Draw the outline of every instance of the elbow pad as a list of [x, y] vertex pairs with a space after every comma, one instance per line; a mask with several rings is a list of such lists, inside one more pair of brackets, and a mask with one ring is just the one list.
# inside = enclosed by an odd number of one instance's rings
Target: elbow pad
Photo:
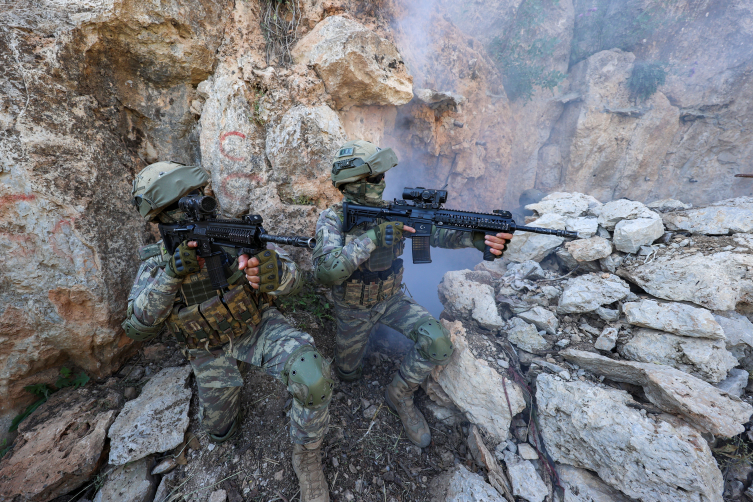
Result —
[[315, 271], [317, 280], [323, 284], [328, 285], [339, 285], [353, 273], [351, 271], [347, 270], [345, 261], [341, 258], [341, 250], [333, 251], [327, 260], [321, 260], [318, 264]]
[[127, 318], [125, 320], [121, 325], [125, 331], [125, 334], [130, 338], [136, 341], [148, 341], [161, 333], [165, 324], [159, 324], [155, 326], [151, 326], [145, 325], [138, 321], [133, 315], [131, 306], [129, 305]]

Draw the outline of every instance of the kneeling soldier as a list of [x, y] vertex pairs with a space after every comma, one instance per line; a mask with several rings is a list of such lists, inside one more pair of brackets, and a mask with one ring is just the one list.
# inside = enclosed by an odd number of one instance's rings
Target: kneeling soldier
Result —
[[[403, 333], [415, 343], [403, 360], [385, 394], [386, 403], [399, 415], [409, 440], [421, 447], [429, 446], [431, 439], [429, 428], [422, 414], [413, 404], [413, 393], [436, 365], [446, 364], [453, 351], [448, 332], [428, 311], [402, 292], [401, 285], [403, 270], [401, 255], [404, 247], [403, 232], [416, 232], [402, 223], [377, 220], [374, 225], [358, 225], [347, 233], [343, 231], [342, 205], [339, 204], [322, 212], [317, 222], [316, 235], [317, 243], [313, 256], [313, 265], [318, 281], [332, 287], [337, 324], [335, 366], [340, 380], [351, 381], [360, 378], [363, 358], [369, 337], [375, 326], [381, 323]], [[385, 188], [384, 173], [398, 164], [397, 157], [391, 149], [383, 150], [366, 141], [356, 140], [347, 143], [340, 148], [333, 162], [332, 184], [343, 193], [345, 200], [376, 207], [383, 206], [382, 195]], [[476, 246], [482, 252], [487, 244], [497, 256], [502, 254], [506, 241], [513, 237], [509, 234], [486, 235], [482, 232], [470, 233], [435, 228], [431, 237], [430, 245], [452, 249]]]
[[[240, 361], [259, 367], [283, 382], [294, 397], [290, 414], [292, 438], [294, 442], [293, 467], [299, 479], [302, 501], [328, 502], [329, 494], [321, 463], [320, 449], [329, 420], [328, 408], [333, 386], [328, 363], [317, 350], [310, 335], [292, 328], [275, 307], [273, 298], [297, 291], [302, 283], [302, 277], [293, 261], [284, 252], [267, 249], [253, 257], [224, 254], [225, 270], [230, 290], [224, 293], [213, 289], [203, 259], [196, 255], [196, 242], [182, 242], [171, 256], [160, 242], [139, 249], [142, 263], [128, 298], [127, 318], [122, 324], [128, 336], [139, 341], [151, 339], [167, 329], [177, 338], [192, 367], [197, 381], [201, 424], [213, 441], [220, 443], [230, 438], [239, 426], [239, 397], [243, 382], [238, 366]], [[176, 204], [180, 198], [191, 193], [202, 193], [209, 176], [199, 167], [182, 165], [170, 162], [160, 162], [149, 166], [138, 174], [133, 184], [134, 203], [144, 219], [169, 224], [181, 221], [183, 214]], [[276, 265], [277, 273], [260, 274], [259, 269], [266, 264]]]

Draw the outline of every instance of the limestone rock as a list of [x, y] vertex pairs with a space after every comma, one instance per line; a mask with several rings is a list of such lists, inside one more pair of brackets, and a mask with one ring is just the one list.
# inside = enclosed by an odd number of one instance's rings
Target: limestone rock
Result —
[[612, 254], [612, 243], [608, 240], [601, 237], [592, 237], [587, 239], [581, 239], [572, 241], [565, 244], [565, 248], [578, 262], [599, 260], [600, 259], [606, 258]]
[[626, 344], [619, 349], [620, 354], [627, 359], [634, 361], [658, 364], [670, 366], [711, 383], [717, 383], [726, 378], [728, 372], [738, 364], [737, 360], [726, 348], [723, 340], [715, 340], [685, 337], [648, 329], [640, 329], [633, 332], [633, 338]]
[[0, 500], [47, 501], [75, 490], [87, 482], [101, 465], [107, 432], [115, 417], [122, 400], [116, 392], [108, 389], [96, 389], [84, 387], [79, 389], [64, 389], [54, 394], [30, 416], [19, 424], [19, 432], [12, 449], [0, 461]]
[[539, 409], [539, 424], [547, 450], [555, 461], [595, 471], [604, 482], [633, 498], [661, 502], [715, 502], [721, 500], [723, 480], [709, 447], [701, 434], [680, 420], [670, 418], [662, 419], [650, 419], [626, 404], [633, 401], [626, 392], [596, 386], [588, 382], [564, 382], [550, 375], [543, 374], [538, 376], [536, 398]]
[[617, 341], [618, 335], [618, 329], [614, 327], [605, 327], [595, 342], [594, 346], [597, 350], [610, 351], [615, 347]]
[[736, 368], [729, 370], [729, 376], [724, 380], [717, 384], [717, 388], [735, 397], [741, 397], [745, 388], [748, 384], [749, 379], [749, 375], [748, 371]]
[[407, 103], [413, 98], [412, 79], [405, 66], [402, 57], [393, 43], [380, 37], [356, 21], [340, 15], [328, 17], [317, 25], [313, 30], [297, 43], [293, 51], [293, 57], [296, 62], [312, 65], [324, 83], [327, 91], [336, 102], [338, 109], [347, 108], [354, 105], [401, 105]]
[[567, 313], [580, 313], [591, 312], [603, 305], [607, 305], [625, 298], [630, 291], [628, 284], [615, 275], [609, 274], [586, 274], [568, 280], [558, 305], [558, 312]]
[[513, 495], [521, 497], [530, 502], [542, 502], [549, 493], [547, 487], [536, 471], [532, 463], [528, 460], [522, 459], [508, 450], [504, 452], [504, 461], [512, 486]]
[[[519, 231], [515, 233], [515, 237], [507, 244], [507, 249], [504, 256], [509, 260], [515, 262], [522, 262], [531, 260], [539, 262], [545, 258], [564, 242], [564, 238], [551, 235], [545, 235]], [[534, 226], [553, 229], [566, 229], [566, 221], [563, 216], [553, 213], [549, 213], [528, 224]]]
[[518, 453], [522, 459], [527, 460], [538, 460], [539, 458], [538, 454], [532, 446], [527, 443], [520, 443], [518, 446]]
[[597, 234], [598, 228], [598, 223], [596, 217], [578, 217], [576, 218], [568, 218], [566, 221], [566, 229], [570, 231], [575, 231], [581, 239], [587, 239], [592, 237]]
[[484, 478], [467, 470], [462, 464], [459, 464], [452, 475], [447, 489], [445, 501], [450, 502], [505, 502], [505, 499], [501, 497], [493, 487], [484, 481]]
[[650, 218], [638, 218], [630, 220], [622, 220], [617, 223], [614, 229], [613, 243], [616, 249], [626, 253], [634, 253], [638, 251], [641, 246], [648, 245], [663, 235], [664, 231], [664, 227], [660, 219]]
[[662, 199], [662, 200], [651, 202], [646, 204], [647, 207], [656, 211], [663, 212], [679, 210], [685, 209], [689, 209], [693, 206], [690, 204], [686, 204], [680, 201], [673, 199]]
[[[469, 421], [477, 425], [500, 441], [508, 439], [511, 420], [510, 407], [514, 416], [526, 407], [522, 391], [518, 385], [501, 376], [485, 361], [474, 357], [465, 338], [465, 330], [459, 320], [452, 323], [442, 321], [450, 332], [455, 349], [448, 365], [436, 367], [432, 372], [432, 377], [442, 388], [455, 405], [466, 414]], [[509, 405], [502, 388], [506, 388], [510, 400]]]
[[508, 263], [506, 276], [513, 274], [517, 279], [522, 280], [526, 279], [529, 280], [535, 280], [542, 279], [546, 276], [540, 265], [535, 261], [530, 260], [519, 263]]
[[689, 337], [694, 337], [716, 339], [725, 339], [725, 333], [710, 311], [678, 303], [660, 303], [646, 299], [639, 302], [624, 303], [623, 310], [628, 323], [635, 325], [654, 329]]
[[696, 208], [672, 212], [661, 215], [668, 230], [683, 230], [694, 234], [717, 235], [725, 235], [737, 233], [753, 233], [753, 197], [741, 197], [734, 199], [729, 199], [712, 204], [706, 207]]
[[525, 312], [518, 314], [518, 317], [529, 323], [534, 325], [540, 330], [546, 331], [549, 335], [555, 335], [559, 326], [559, 320], [556, 315], [546, 308], [539, 306], [537, 306]]
[[646, 219], [653, 219], [661, 221], [661, 217], [656, 213], [647, 208], [645, 205], [639, 202], [625, 199], [619, 199], [607, 203], [602, 206], [600, 214], [598, 218], [598, 223], [607, 230], [614, 231], [618, 223], [623, 220]]
[[179, 367], [167, 368], [154, 375], [144, 387], [139, 397], [128, 402], [109, 431], [108, 436], [111, 440], [109, 463], [116, 466], [137, 460], [153, 453], [164, 452], [178, 446], [182, 442], [189, 423], [188, 410], [192, 393], [187, 385], [191, 370], [190, 365]]
[[753, 273], [748, 271], [753, 269], [753, 255], [725, 251], [707, 255], [700, 253], [678, 255], [670, 253], [660, 256], [648, 263], [618, 269], [618, 274], [636, 284], [653, 296], [667, 300], [691, 302], [711, 310], [734, 310], [739, 302], [750, 302], [753, 298]]
[[560, 353], [566, 359], [577, 364], [582, 368], [614, 380], [642, 386], [647, 398], [654, 404], [666, 412], [679, 414], [700, 430], [727, 437], [731, 437], [744, 431], [744, 424], [748, 422], [753, 411], [753, 407], [746, 403], [731, 399], [710, 384], [676, 369], [649, 363], [640, 363], [614, 360], [589, 352], [568, 349]]
[[460, 316], [468, 316], [477, 321], [481, 327], [491, 330], [499, 329], [504, 325], [504, 321], [497, 310], [494, 294], [494, 290], [490, 285], [477, 282], [470, 279], [475, 272], [466, 270], [447, 272], [439, 286], [439, 294], [446, 309], [454, 312]]
[[148, 457], [139, 459], [124, 465], [114, 468], [106, 478], [102, 487], [95, 496], [93, 502], [121, 501], [126, 502], [151, 502], [157, 489], [156, 479], [150, 474], [152, 459]]
[[721, 327], [725, 337], [727, 348], [731, 350], [738, 349], [742, 350], [745, 347], [753, 348], [753, 325], [747, 317], [734, 311], [723, 311], [714, 314], [714, 318]]
[[589, 195], [578, 193], [555, 192], [546, 196], [538, 203], [526, 205], [526, 209], [534, 211], [537, 215], [541, 216], [552, 213], [564, 216], [573, 217], [578, 217], [585, 216], [589, 211], [602, 206], [601, 202]]
[[564, 464], [556, 464], [555, 467], [565, 490], [564, 502], [631, 502], [625, 495], [611, 487], [589, 471], [568, 465]]
[[526, 322], [516, 316], [510, 322], [511, 326], [507, 330], [507, 337], [510, 342], [519, 348], [528, 352], [537, 352], [545, 349], [549, 347], [549, 343], [539, 334], [535, 326]]

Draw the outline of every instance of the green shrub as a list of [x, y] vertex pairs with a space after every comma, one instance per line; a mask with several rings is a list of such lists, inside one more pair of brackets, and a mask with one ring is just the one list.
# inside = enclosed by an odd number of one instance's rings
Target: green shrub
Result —
[[659, 62], [638, 62], [634, 64], [632, 73], [627, 82], [632, 98], [640, 101], [644, 101], [656, 92], [659, 86], [665, 83], [667, 73], [666, 68], [666, 64]]

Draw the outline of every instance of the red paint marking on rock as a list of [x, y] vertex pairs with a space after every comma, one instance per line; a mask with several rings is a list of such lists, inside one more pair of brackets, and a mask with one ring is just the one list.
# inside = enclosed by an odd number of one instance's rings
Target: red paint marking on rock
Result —
[[227, 176], [221, 181], [220, 191], [225, 198], [231, 201], [239, 201], [241, 197], [233, 194], [228, 186], [229, 182], [236, 181], [241, 182], [246, 181], [250, 183], [263, 183], [261, 177], [256, 174], [248, 173], [235, 173]]
[[223, 133], [220, 137], [219, 144], [219, 150], [222, 155], [230, 160], [235, 161], [244, 161], [247, 159], [244, 157], [239, 157], [233, 156], [226, 152], [224, 148], [224, 143], [227, 138], [234, 136], [238, 137], [245, 140], [246, 136], [242, 133], [237, 131], [231, 131]]

